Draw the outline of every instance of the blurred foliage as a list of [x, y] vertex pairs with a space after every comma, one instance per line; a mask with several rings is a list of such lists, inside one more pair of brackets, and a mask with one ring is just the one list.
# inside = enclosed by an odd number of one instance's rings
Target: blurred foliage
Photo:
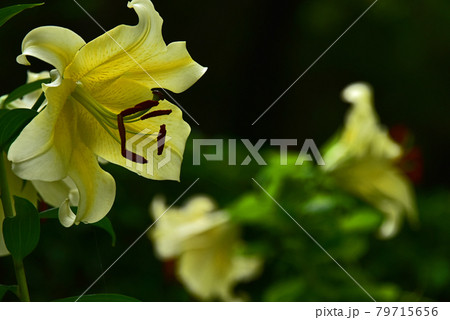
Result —
[[[445, 244], [448, 240], [448, 217], [443, 218], [449, 213], [449, 190], [433, 193], [433, 201], [418, 198], [421, 223], [419, 230], [412, 230], [406, 223], [397, 237], [392, 240], [378, 240], [375, 235], [383, 217], [381, 213], [342, 191], [315, 165], [294, 166], [297, 155], [292, 156], [291, 165], [283, 166], [275, 165], [280, 162], [276, 154], [272, 164], [265, 168], [255, 180], [279, 203], [283, 210], [257, 185], [253, 192], [248, 193], [230, 207], [234, 219], [246, 227], [245, 235], [256, 251], [266, 258], [266, 268], [259, 281], [249, 286], [261, 294], [255, 300], [272, 301], [362, 301], [369, 299], [364, 293], [315, 242], [316, 241], [378, 301], [426, 301], [430, 299], [448, 299], [448, 269], [450, 265], [450, 255], [445, 249]], [[430, 211], [434, 211], [434, 218], [421, 218]], [[437, 231], [433, 237], [426, 236], [432, 230]], [[427, 253], [428, 246], [436, 248]], [[430, 260], [436, 269], [430, 267]]]
[[[155, 6], [165, 20], [163, 31], [166, 41], [186, 40], [192, 57], [209, 68], [204, 78], [177, 99], [199, 123], [199, 127], [185, 115], [194, 130], [187, 145], [180, 183], [145, 180], [123, 168], [109, 164], [104, 167], [115, 176], [117, 184], [116, 204], [108, 216], [116, 232], [116, 246], [112, 247], [108, 233], [93, 226], [63, 228], [56, 219], [41, 220], [41, 237], [38, 247], [25, 261], [32, 301], [47, 301], [80, 295], [152, 222], [148, 213], [148, 205], [156, 194], [165, 194], [168, 203], [174, 201], [195, 179], [200, 178], [188, 194], [207, 193], [232, 213], [234, 221], [242, 225], [249, 252], [261, 254], [265, 260], [264, 272], [256, 281], [238, 286], [254, 301], [368, 301], [368, 297], [308, 236], [304, 231], [253, 182], [252, 177], [378, 301], [448, 301], [450, 297], [450, 253], [447, 247], [450, 239], [450, 191], [448, 181], [450, 170], [444, 153], [450, 146], [448, 76], [450, 45], [450, 2], [443, 0], [420, 1], [416, 0], [380, 1], [255, 125], [250, 124], [373, 2], [368, 0], [241, 1], [231, 0], [224, 3], [201, 1], [155, 1]], [[300, 140], [313, 137], [318, 146], [326, 140], [342, 122], [345, 106], [336, 102], [342, 88], [357, 80], [368, 81], [375, 88], [377, 111], [387, 125], [403, 124], [410, 128], [423, 152], [425, 165], [424, 181], [417, 187], [420, 227], [413, 231], [406, 222], [399, 235], [387, 242], [374, 237], [383, 215], [367, 205], [342, 191], [314, 165], [257, 167], [253, 162], [248, 166], [229, 166], [222, 162], [202, 162], [201, 166], [192, 166], [192, 138], [296, 138]], [[89, 293], [116, 293], [134, 297], [143, 301], [189, 301], [193, 299], [176, 280], [170, 263], [163, 264], [154, 256], [152, 244], [144, 237], [98, 281]], [[2, 76], [0, 80], [0, 95], [8, 93], [24, 83], [27, 68], [14, 63], [24, 35], [33, 28], [43, 25], [58, 25], [70, 28], [90, 41], [102, 32], [73, 1], [47, 0], [46, 5], [25, 11], [0, 29]], [[122, 23], [137, 22], [134, 12], [126, 9], [126, 1], [78, 1], [106, 30]], [[10, 261], [7, 257], [0, 259], [1, 284], [13, 284], [15, 280]], [[33, 60], [31, 71], [39, 71], [48, 67]], [[13, 293], [6, 292], [5, 300], [17, 300]], [[247, 155], [242, 145], [238, 144], [238, 154]], [[6, 0], [1, 5], [13, 5], [16, 1]]]

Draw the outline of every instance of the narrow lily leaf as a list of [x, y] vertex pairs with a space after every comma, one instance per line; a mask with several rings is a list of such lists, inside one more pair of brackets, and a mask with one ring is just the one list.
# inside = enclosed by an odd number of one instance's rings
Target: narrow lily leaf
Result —
[[80, 298], [77, 296], [60, 299], [59, 299], [54, 302], [72, 302], [76, 301], [83, 302], [141, 302], [138, 299], [124, 295], [118, 294], [92, 294], [90, 295], [86, 295], [82, 296], [79, 300], [76, 299]]
[[0, 301], [2, 300], [5, 294], [9, 291], [13, 293], [17, 296], [18, 294], [18, 289], [17, 285], [0, 285]]
[[4, 103], [5, 106], [10, 103], [17, 99], [21, 98], [25, 95], [34, 91], [41, 89], [43, 83], [50, 83], [52, 79], [48, 78], [44, 78], [46, 79], [41, 79], [33, 82], [27, 83], [17, 88], [11, 92], [5, 100]]
[[[110, 235], [112, 243], [112, 246], [115, 246], [116, 240], [116, 235], [112, 224], [109, 218], [105, 217], [103, 219], [90, 225], [100, 228], [104, 230]], [[40, 213], [39, 216], [42, 219], [58, 219], [58, 208], [53, 208], [48, 210], [47, 210]], [[77, 208], [75, 207], [71, 207], [72, 211], [76, 213]]]
[[116, 235], [111, 222], [107, 217], [104, 217], [104, 218], [97, 222], [92, 224], [92, 225], [102, 229], [106, 231], [111, 237], [112, 245], [114, 248], [116, 241]]
[[16, 109], [14, 110], [1, 110], [0, 115], [0, 150], [6, 150], [8, 145], [11, 144], [20, 133], [27, 124], [37, 115], [37, 112], [32, 110], [26, 109]]
[[10, 6], [3, 8], [0, 9], [0, 27], [4, 24], [10, 19], [22, 11], [26, 9], [32, 8], [38, 6], [45, 4], [43, 3], [37, 3], [33, 4], [21, 4]]
[[53, 208], [51, 209], [50, 209], [43, 211], [39, 213], [39, 218], [42, 219], [58, 219], [58, 212], [59, 208]]
[[31, 202], [23, 198], [18, 197], [14, 197], [16, 216], [10, 218], [8, 217], [4, 219], [3, 226], [3, 234], [6, 247], [15, 259], [22, 259], [31, 253], [38, 244], [40, 235], [40, 224], [38, 211]]

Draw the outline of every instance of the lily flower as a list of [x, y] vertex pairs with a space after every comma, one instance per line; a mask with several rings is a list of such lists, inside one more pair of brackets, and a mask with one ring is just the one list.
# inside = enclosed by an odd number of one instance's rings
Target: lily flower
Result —
[[242, 245], [237, 227], [230, 222], [230, 218], [227, 212], [216, 210], [216, 206], [210, 198], [203, 196], [197, 196], [189, 201], [181, 208], [167, 208], [162, 198], [155, 198], [150, 209], [154, 219], [158, 219], [154, 229], [149, 232], [149, 237], [153, 240], [158, 257], [164, 260], [176, 258], [176, 274], [187, 290], [202, 300], [208, 300], [219, 298], [225, 301], [232, 301], [240, 299], [233, 292], [233, 288], [238, 282], [251, 280], [260, 273], [262, 262], [258, 257], [244, 255], [238, 252]]
[[372, 90], [367, 84], [361, 83], [349, 85], [343, 92], [343, 99], [353, 105], [347, 116], [344, 128], [337, 138], [326, 150], [324, 157], [325, 165], [323, 169], [335, 176], [337, 182], [345, 189], [366, 201], [385, 214], [385, 219], [379, 230], [379, 235], [383, 238], [388, 238], [393, 236], [398, 232], [404, 215], [408, 216], [411, 222], [415, 222], [417, 218], [415, 199], [411, 184], [396, 164], [402, 153], [401, 147], [390, 138], [386, 129], [381, 126], [373, 106]]
[[[186, 140], [190, 132], [190, 127], [182, 118], [182, 112], [178, 107], [163, 99], [168, 90], [178, 93], [187, 89], [201, 77], [207, 69], [194, 62], [188, 53], [184, 42], [176, 42], [166, 45], [162, 37], [162, 20], [149, 0], [133, 0], [127, 4], [136, 11], [140, 21], [134, 26], [120, 25], [88, 43], [71, 30], [53, 26], [40, 27], [33, 30], [23, 39], [22, 54], [16, 59], [19, 63], [28, 65], [27, 56], [32, 56], [53, 65], [56, 69], [51, 71], [52, 83], [42, 85], [48, 104], [25, 128], [10, 148], [8, 158], [13, 164], [13, 170], [20, 177], [27, 180], [57, 181], [70, 177], [78, 188], [80, 196], [77, 216], [70, 209], [69, 201], [60, 207], [60, 217], [66, 225], [97, 222], [105, 216], [112, 207], [115, 196], [115, 180], [98, 165], [98, 157], [127, 168], [147, 178], [158, 180], [179, 180], [180, 168]], [[156, 162], [170, 157], [170, 161], [159, 168]], [[127, 140], [136, 142], [136, 146], [128, 146]]]

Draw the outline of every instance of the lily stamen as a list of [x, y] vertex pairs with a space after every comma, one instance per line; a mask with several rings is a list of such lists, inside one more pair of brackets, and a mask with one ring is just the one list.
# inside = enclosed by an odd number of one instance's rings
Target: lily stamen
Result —
[[148, 100], [138, 104], [134, 107], [125, 110], [117, 114], [118, 129], [119, 131], [121, 146], [121, 152], [122, 156], [134, 162], [144, 164], [148, 162], [145, 158], [130, 151], [126, 150], [126, 131], [124, 123], [124, 117], [143, 111], [146, 111], [155, 106], [159, 104], [159, 101]]
[[156, 110], [144, 115], [139, 119], [144, 120], [153, 117], [164, 115], [168, 115], [172, 113], [172, 110]]
[[154, 88], [151, 90], [155, 98], [155, 95], [157, 99], [155, 100], [165, 100], [166, 96], [166, 89], [158, 88]]
[[157, 138], [157, 142], [158, 148], [157, 155], [161, 155], [163, 152], [165, 144], [166, 129], [165, 124], [163, 124], [160, 126], [160, 130]]

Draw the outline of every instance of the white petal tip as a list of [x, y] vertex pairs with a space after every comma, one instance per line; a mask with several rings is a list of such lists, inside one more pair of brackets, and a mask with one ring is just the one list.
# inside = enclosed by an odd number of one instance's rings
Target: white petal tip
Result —
[[27, 59], [25, 55], [21, 54], [23, 55], [16, 56], [18, 57], [16, 59], [17, 63], [24, 65], [28, 65], [26, 66], [30, 65], [30, 63]]
[[131, 0], [133, 1], [129, 1], [127, 5], [129, 9], [130, 8], [133, 8], [136, 3], [140, 3], [145, 2], [149, 3], [152, 7], [153, 6], [151, 2], [152, 1], [146, 0]]
[[59, 209], [58, 216], [60, 222], [63, 226], [67, 228], [72, 226], [75, 222], [76, 216], [72, 211], [70, 207], [70, 200], [66, 199], [61, 205]]
[[385, 221], [380, 227], [378, 231], [378, 235], [380, 239], [387, 240], [393, 238], [398, 232], [398, 226], [394, 223], [391, 221]]
[[343, 91], [342, 96], [343, 100], [347, 102], [352, 103], [371, 97], [372, 93], [372, 89], [371, 88], [368, 84], [364, 83], [357, 83], [347, 86]]
[[166, 203], [164, 197], [161, 195], [156, 195], [153, 200], [150, 206], [150, 210], [152, 215], [155, 220], [166, 210]]

